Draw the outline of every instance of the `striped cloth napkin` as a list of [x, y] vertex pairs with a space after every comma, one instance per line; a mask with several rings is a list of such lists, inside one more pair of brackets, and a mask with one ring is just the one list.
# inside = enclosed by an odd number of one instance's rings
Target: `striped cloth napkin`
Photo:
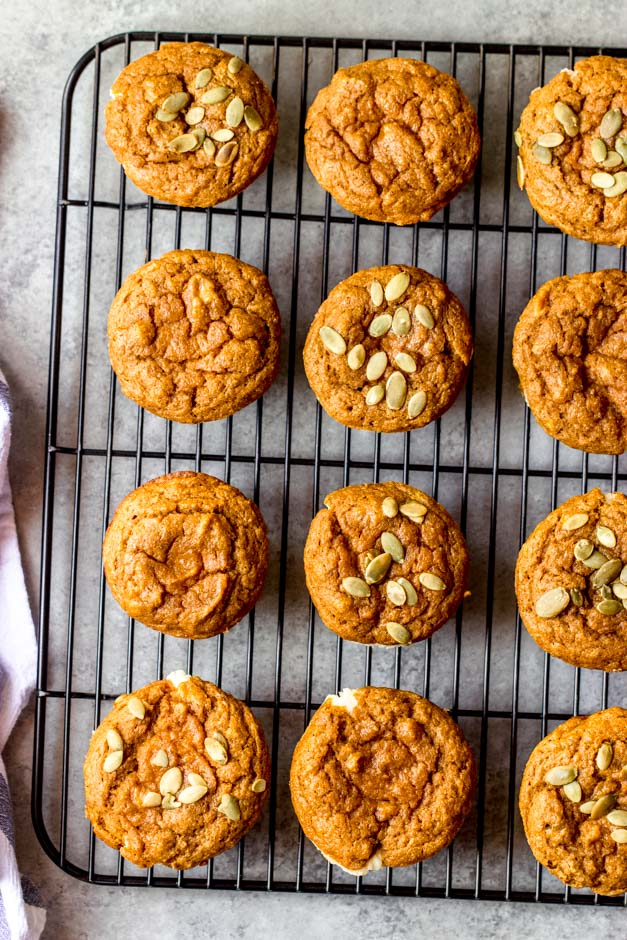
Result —
[[16, 861], [12, 806], [2, 752], [17, 719], [33, 689], [36, 673], [36, 639], [22, 571], [7, 467], [11, 433], [11, 407], [8, 387], [0, 371], [0, 940], [37, 940], [43, 931], [46, 914], [38, 891], [27, 878], [20, 876]]

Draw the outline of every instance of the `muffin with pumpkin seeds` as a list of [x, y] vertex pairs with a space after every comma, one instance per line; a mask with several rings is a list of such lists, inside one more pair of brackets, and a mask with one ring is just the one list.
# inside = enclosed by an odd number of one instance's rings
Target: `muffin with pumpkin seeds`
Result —
[[266, 168], [274, 152], [278, 130], [276, 109], [270, 92], [257, 74], [238, 57], [200, 42], [186, 43], [174, 42], [136, 60], [124, 68], [112, 86], [112, 100], [107, 104], [105, 137], [117, 160], [122, 164], [127, 175], [142, 191], [153, 197], [182, 206], [209, 207], [235, 196], [253, 182]]

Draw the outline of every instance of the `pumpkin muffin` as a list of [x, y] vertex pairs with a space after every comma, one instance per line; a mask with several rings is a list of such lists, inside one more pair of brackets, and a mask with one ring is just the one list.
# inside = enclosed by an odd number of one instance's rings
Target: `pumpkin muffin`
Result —
[[621, 493], [604, 494], [599, 488], [585, 494], [569, 499], [555, 510], [535, 528], [520, 550], [516, 566], [516, 594], [522, 622], [539, 646], [547, 652], [573, 665], [608, 671], [627, 670], [627, 507], [627, 497]]
[[131, 694], [120, 696], [92, 736], [84, 765], [86, 812], [97, 836], [137, 866], [146, 867], [161, 863], [176, 869], [190, 869], [233, 847], [259, 820], [268, 792], [270, 760], [262, 729], [246, 705], [205, 680], [178, 671]]
[[330, 84], [318, 93], [307, 114], [305, 142], [306, 159], [316, 180], [345, 209], [367, 219], [404, 225], [428, 220], [449, 202], [473, 175], [480, 148], [480, 137], [475, 113], [456, 79], [424, 62], [405, 58], [389, 58], [363, 62], [336, 72]]
[[199, 42], [172, 42], [132, 62], [124, 68], [112, 86], [112, 99], [107, 105], [105, 135], [108, 144], [132, 182], [148, 195], [181, 206], [209, 207], [235, 196], [247, 187], [265, 170], [274, 152], [278, 130], [277, 114], [270, 92], [254, 70], [235, 55]]
[[560, 880], [574, 888], [587, 888], [601, 895], [618, 895], [627, 891], [627, 782], [624, 769], [627, 764], [627, 710], [615, 707], [586, 716], [575, 717], [558, 726], [535, 747], [524, 770], [520, 792], [519, 803], [526, 836], [535, 858]]
[[447, 713], [415, 693], [385, 688], [366, 687], [328, 696], [311, 720], [295, 749], [291, 765], [290, 786], [293, 805], [304, 833], [328, 861], [357, 876], [379, 868], [411, 865], [433, 855], [452, 842], [471, 808], [477, 781], [473, 754], [459, 726]]
[[224, 633], [241, 620], [254, 606], [262, 591], [268, 564], [268, 546], [265, 523], [257, 506], [233, 486], [203, 473], [180, 471], [153, 479], [127, 495], [119, 505], [107, 530], [103, 546], [104, 573], [114, 598], [128, 614], [153, 629], [178, 637], [197, 639]]
[[424, 426], [440, 417], [454, 402], [465, 380], [473, 351], [472, 333], [469, 320], [461, 303], [444, 282], [420, 269], [406, 265], [388, 265], [359, 271], [337, 285], [320, 307], [310, 327], [304, 348], [304, 364], [308, 380], [319, 402], [331, 417], [351, 428], [388, 432], [413, 430]]
[[532, 206], [546, 222], [579, 239], [610, 245], [627, 245], [627, 60], [608, 56], [594, 56], [578, 62], [573, 69], [563, 69], [543, 87], [534, 90], [523, 112], [515, 138], [519, 148], [518, 165], [518, 183], [526, 191]]
[[469, 559], [465, 540], [455, 521], [441, 505], [419, 490], [401, 483], [386, 482], [350, 486], [331, 493], [325, 498], [325, 506], [312, 521], [304, 552], [306, 583], [314, 604], [325, 625], [343, 638], [362, 643], [388, 646], [409, 644], [429, 637], [452, 617], [460, 604], [468, 585]]
[[176, 250], [150, 262], [128, 276], [113, 301], [108, 320], [109, 355], [124, 394], [155, 415], [186, 424], [220, 419], [232, 415], [264, 394], [276, 377], [280, 362], [280, 315], [268, 281], [260, 270], [228, 255], [199, 250]]

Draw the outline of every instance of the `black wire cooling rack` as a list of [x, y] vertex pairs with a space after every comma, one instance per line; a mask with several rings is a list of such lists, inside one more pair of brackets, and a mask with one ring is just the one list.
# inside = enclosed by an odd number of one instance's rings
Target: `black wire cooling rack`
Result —
[[[520, 627], [513, 592], [513, 569], [519, 545], [536, 523], [564, 498], [597, 485], [617, 489], [626, 479], [623, 459], [581, 454], [551, 440], [535, 425], [518, 392], [509, 352], [516, 318], [539, 283], [559, 274], [625, 265], [625, 251], [586, 245], [542, 224], [516, 186], [512, 134], [531, 88], [599, 49], [134, 32], [108, 38], [87, 52], [72, 70], [63, 97], [51, 335], [41, 575], [40, 642], [33, 781], [33, 823], [43, 847], [60, 868], [85, 881], [104, 884], [530, 900], [622, 905], [625, 901], [567, 889], [534, 862], [524, 838], [516, 804], [520, 774], [531, 749], [553, 726], [570, 716], [627, 701], [626, 677], [572, 668], [543, 654]], [[272, 747], [273, 787], [264, 820], [239, 846], [200, 869], [178, 873], [165, 868], [138, 870], [94, 838], [83, 812], [82, 763], [91, 732], [119, 693], [139, 687], [177, 667], [200, 674], [246, 700], [260, 718]], [[287, 781], [291, 751], [316, 706], [332, 691], [367, 684], [413, 688], [452, 712], [476, 750], [480, 772], [476, 809], [449, 850], [411, 869], [386, 870], [356, 879], [328, 865], [302, 836], [291, 808]], [[193, 427], [170, 424], [142, 411], [120, 394], [108, 364], [105, 329], [108, 307], [124, 276], [145, 261], [179, 245], [228, 251], [264, 269], [277, 295], [284, 326], [282, 373], [264, 398], [228, 420]], [[342, 211], [314, 182], [303, 161], [303, 128], [307, 105], [338, 67], [391, 54], [422, 58], [457, 76], [477, 109], [484, 143], [474, 182], [428, 224], [400, 229], [360, 220]], [[410, 434], [379, 435], [345, 429], [322, 413], [304, 379], [300, 353], [308, 325], [327, 290], [356, 269], [390, 261], [416, 264], [447, 280], [469, 309], [477, 350], [466, 389], [440, 422]], [[147, 198], [126, 179], [103, 142], [103, 110], [111, 83], [124, 64], [167, 41], [195, 39], [222, 46], [250, 61], [270, 85], [282, 119], [279, 144], [270, 170], [237, 199], [210, 210], [182, 209]], [[472, 595], [458, 616], [429, 640], [405, 650], [366, 648], [341, 641], [318, 621], [304, 586], [302, 551], [308, 525], [328, 491], [351, 482], [400, 479], [425, 489], [447, 506], [467, 534], [472, 560]], [[125, 617], [105, 589], [100, 554], [102, 535], [117, 503], [131, 489], [157, 474], [180, 468], [202, 469], [233, 482], [259, 503], [269, 525], [272, 558], [266, 590], [255, 611], [228, 635], [192, 643], [158, 634]]]

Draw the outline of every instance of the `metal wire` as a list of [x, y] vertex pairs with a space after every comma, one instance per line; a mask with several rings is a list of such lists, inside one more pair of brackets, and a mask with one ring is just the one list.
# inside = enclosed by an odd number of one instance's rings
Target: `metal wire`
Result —
[[[568, 272], [579, 245], [538, 221], [512, 183], [512, 141], [517, 99], [560, 67], [600, 50], [488, 44], [133, 32], [105, 39], [84, 55], [69, 75], [62, 107], [49, 376], [41, 567], [40, 638], [33, 775], [33, 821], [40, 843], [57, 865], [77, 878], [99, 884], [452, 897], [623, 905], [625, 898], [602, 899], [566, 889], [535, 865], [522, 836], [516, 801], [521, 770], [530, 749], [554, 724], [580, 712], [607, 706], [627, 691], [621, 677], [563, 668], [530, 647], [512, 602], [501, 612], [499, 556], [511, 500], [519, 500], [513, 557], [534, 523], [567, 495], [601, 483], [616, 489], [627, 477], [619, 459], [573, 458], [555, 441], [543, 459], [530, 412], [509, 398], [507, 338], [521, 306], [511, 278], [520, 278], [520, 242], [524, 241], [526, 283], [531, 294], [545, 277], [545, 259], [560, 248], [551, 276]], [[122, 477], [140, 485], [156, 464], [163, 473], [181, 465], [200, 469], [219, 466], [224, 480], [243, 477], [254, 500], [268, 500], [276, 520], [275, 606], [271, 628], [253, 612], [237, 630], [241, 638], [241, 697], [264, 717], [272, 748], [272, 785], [267, 812], [267, 833], [190, 873], [136, 869], [96, 841], [89, 826], [76, 826], [75, 810], [83, 801], [78, 739], [87, 722], [97, 725], [115, 696], [136, 686], [135, 673], [145, 668], [144, 626], [115, 621], [99, 561], [88, 570], [96, 595], [94, 624], [82, 622], [82, 527], [94, 525], [104, 536]], [[246, 440], [237, 419], [229, 418], [216, 428], [200, 425], [184, 439], [169, 421], [157, 425], [136, 408], [134, 438], [120, 429], [127, 408], [109, 370], [99, 436], [95, 431], [88, 394], [102, 349], [95, 344], [100, 217], [115, 221], [114, 288], [121, 285], [143, 215], [145, 260], [170, 224], [169, 248], [189, 244], [186, 225], [204, 223], [204, 248], [211, 249], [231, 223], [231, 253], [242, 254], [247, 226], [259, 226], [260, 268], [271, 274], [283, 251], [275, 234], [290, 225], [289, 286], [283, 306], [285, 383], [278, 399], [252, 405]], [[445, 854], [408, 872], [385, 871], [364, 879], [345, 877], [318, 857], [286, 811], [289, 750], [326, 693], [338, 690], [355, 674], [361, 682], [411, 687], [448, 707], [478, 749], [479, 783], [476, 814]], [[299, 414], [310, 396], [298, 362], [307, 289], [302, 283], [312, 240], [319, 244], [319, 301], [333, 284], [338, 260], [351, 269], [397, 260], [399, 254], [447, 279], [461, 274], [457, 240], [466, 239], [468, 255], [465, 301], [481, 349], [485, 254], [499, 244], [494, 273], [493, 398], [483, 401], [482, 364], [473, 365], [457, 414], [461, 427], [456, 448], [446, 418], [413, 435], [365, 435], [344, 428], [339, 438], [318, 404], [310, 428], [302, 428]], [[118, 68], [166, 41], [194, 39], [236, 49], [245, 60], [271, 54], [270, 87], [281, 111], [282, 78], [287, 75], [297, 137], [293, 208], [286, 210], [274, 163], [263, 179], [263, 209], [245, 195], [208, 211], [162, 204], [131, 189], [121, 168], [115, 185], [100, 186], [110, 154], [100, 150], [103, 77], [115, 55]], [[368, 479], [420, 480], [436, 497], [457, 492], [455, 513], [473, 548], [474, 505], [484, 499], [485, 583], [475, 588], [486, 603], [471, 615], [464, 609], [440, 635], [410, 650], [376, 651], [329, 638], [311, 603], [301, 602], [299, 624], [293, 624], [293, 540], [304, 479], [309, 489], [306, 513], [315, 514], [329, 480], [340, 486]], [[496, 171], [483, 156], [468, 192], [468, 212], [457, 212], [456, 202], [428, 222], [413, 228], [401, 244], [396, 230], [342, 213], [327, 195], [316, 203], [306, 190], [303, 133], [307, 107], [319, 86], [313, 76], [365, 58], [405, 54], [431, 61], [458, 76], [462, 67], [475, 76], [471, 92], [484, 137], [500, 119], [502, 159]], [[215, 658], [213, 680], [222, 685], [231, 651], [224, 637], [175, 647], [187, 670], [206, 667], [207, 649]], [[626, 253], [592, 248], [580, 267], [625, 266]], [[173, 650], [160, 633], [151, 648], [153, 678], [162, 677]], [[513, 414], [520, 423], [520, 458], [511, 460], [503, 440]], [[292, 682], [294, 630], [299, 630], [305, 659], [300, 687]], [[489, 456], [477, 446], [477, 428], [491, 408]], [[256, 679], [267, 666], [267, 630], [274, 631], [271, 673], [260, 695]], [[110, 643], [124, 653], [123, 679], [111, 680]], [[92, 466], [101, 474], [96, 515], [86, 494]], [[266, 436], [279, 419], [285, 424], [281, 447], [269, 447]], [[74, 141], [81, 126], [91, 128], [80, 159]], [[500, 827], [492, 822], [495, 786], [503, 806]], [[505, 635], [512, 659], [502, 667], [497, 658]], [[80, 302], [72, 300], [71, 274], [77, 270]], [[78, 340], [70, 353], [65, 331], [73, 324]], [[535, 669], [535, 700], [523, 679]], [[84, 634], [94, 643], [85, 669]], [[280, 478], [269, 498], [263, 481]], [[490, 83], [498, 73], [501, 90], [496, 98]], [[78, 242], [72, 233], [77, 220], [82, 232]], [[498, 189], [500, 210], [489, 202]], [[62, 526], [71, 504], [71, 524]]]

